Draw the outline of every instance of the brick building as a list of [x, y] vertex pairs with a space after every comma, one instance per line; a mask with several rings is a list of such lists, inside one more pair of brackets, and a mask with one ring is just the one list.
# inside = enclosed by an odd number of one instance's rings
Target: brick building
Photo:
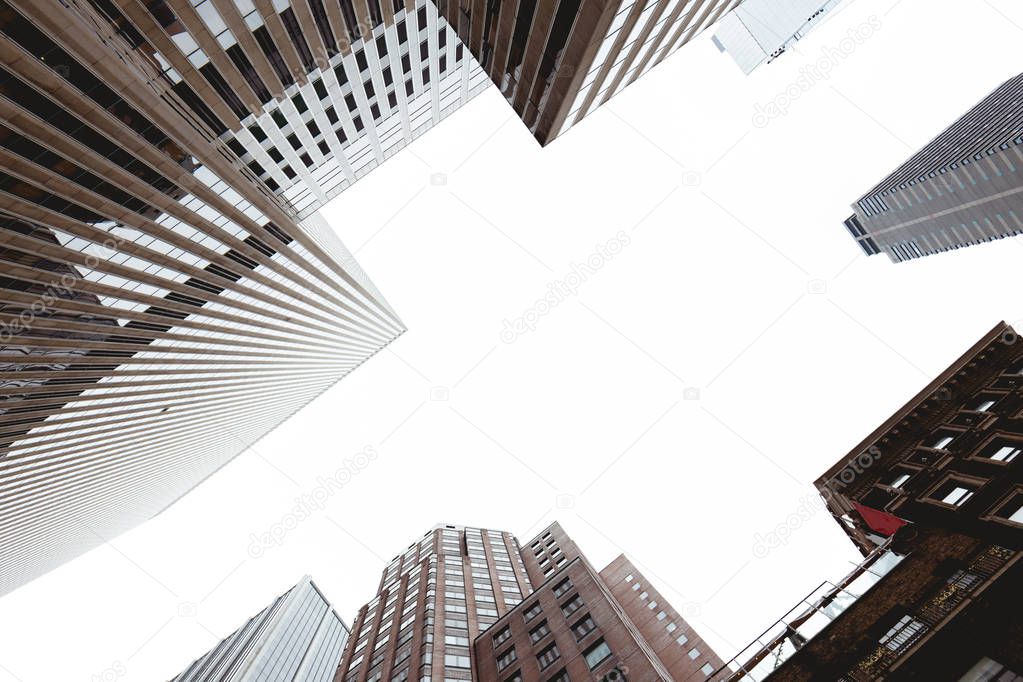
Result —
[[864, 556], [864, 561], [840, 581], [823, 583], [713, 676], [717, 681], [804, 680], [956, 680], [966, 682], [1023, 680], [1023, 627], [1018, 596], [1023, 585], [1023, 456], [1023, 345], [1013, 329], [1002, 322], [993, 329], [816, 482], [830, 512]]
[[600, 572], [595, 570], [560, 526], [554, 524], [523, 546], [510, 533], [453, 526], [436, 527], [394, 560], [384, 572], [375, 598], [359, 610], [335, 682], [376, 682], [380, 680], [444, 680], [523, 681], [625, 679], [640, 681], [704, 679], [722, 663], [717, 656], [628, 560], [621, 556]]

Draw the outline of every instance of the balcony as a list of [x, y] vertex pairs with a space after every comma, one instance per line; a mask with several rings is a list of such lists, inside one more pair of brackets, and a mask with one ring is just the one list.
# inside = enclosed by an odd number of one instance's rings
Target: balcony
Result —
[[972, 595], [988, 584], [1014, 560], [1018, 553], [993, 544], [975, 556], [966, 567], [958, 571], [944, 584], [923, 599], [887, 633], [841, 678], [839, 682], [868, 682], [881, 676], [930, 633], [942, 627]]
[[850, 573], [837, 583], [823, 582], [724, 666], [708, 678], [716, 682], [762, 682], [788, 659], [847, 609], [905, 558], [890, 550], [891, 540], [877, 548]]

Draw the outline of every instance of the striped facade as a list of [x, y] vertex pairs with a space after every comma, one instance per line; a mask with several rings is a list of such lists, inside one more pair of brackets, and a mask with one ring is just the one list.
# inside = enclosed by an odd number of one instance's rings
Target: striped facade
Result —
[[739, 4], [740, 0], [620, 0], [601, 2], [594, 0], [562, 0], [556, 1], [516, 0], [497, 2], [485, 0], [437, 0], [440, 13], [458, 29], [458, 34], [539, 142], [547, 145]]
[[149, 85], [172, 88], [268, 190], [285, 198], [302, 218], [310, 214], [487, 87], [487, 78], [428, 0], [160, 0], [145, 3], [134, 0], [88, 0], [129, 43], [121, 58], [137, 62]]
[[[161, 9], [162, 3], [63, 2], [59, 0], [0, 0], [0, 367], [0, 593], [5, 593], [155, 515], [402, 333], [402, 323], [318, 214], [304, 213], [270, 188], [205, 116], [182, 84], [150, 76], [157, 61], [126, 22], [109, 20], [117, 6], [128, 16]], [[201, 101], [219, 119], [230, 120], [230, 106], [212, 96]]]
[[998, 239], [1023, 234], [1023, 78], [1023, 74], [1007, 81], [852, 205], [855, 213], [845, 221], [845, 226], [867, 255], [886, 253], [893, 262], [900, 262]]
[[328, 682], [332, 679], [349, 634], [347, 627], [309, 577], [305, 579], [281, 596], [173, 679], [172, 682]]

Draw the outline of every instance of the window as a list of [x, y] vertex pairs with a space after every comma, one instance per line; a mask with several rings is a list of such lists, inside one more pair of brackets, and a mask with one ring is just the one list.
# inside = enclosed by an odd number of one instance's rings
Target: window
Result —
[[656, 616], [657, 620], [662, 621], [666, 619], [666, 612], [662, 610]]
[[505, 682], [523, 682], [523, 678], [520, 671], [517, 671], [503, 681]]
[[645, 591], [643, 591], [639, 596], [640, 599], [644, 601], [648, 598], [649, 594]]
[[[444, 658], [445, 667], [464, 668], [470, 668], [470, 659], [468, 656], [448, 654]], [[512, 654], [514, 654], [514, 650], [512, 650]]]
[[950, 444], [954, 441], [954, 437], [945, 435], [941, 437], [934, 441], [930, 447], [933, 449], [944, 450]]
[[549, 679], [548, 682], [571, 682], [571, 679], [566, 670], [563, 668]]
[[506, 626], [493, 636], [493, 644], [495, 648], [510, 638], [511, 634], [510, 631], [510, 627]]
[[596, 629], [596, 625], [590, 615], [587, 615], [570, 627], [577, 640], [581, 640]]
[[539, 602], [535, 602], [527, 608], [523, 615], [525, 621], [528, 621], [540, 614], [542, 612], [542, 608]]
[[541, 670], [545, 669], [560, 657], [560, 652], [554, 642], [541, 651], [536, 657]]
[[899, 489], [911, 478], [911, 474], [902, 470], [896, 470], [887, 484], [891, 488]]
[[983, 682], [987, 681], [1010, 682], [1023, 682], [1023, 677], [994, 660], [985, 656], [963, 676], [959, 678], [959, 682]]
[[560, 598], [565, 595], [568, 591], [572, 589], [572, 584], [570, 580], [566, 578], [553, 588], [553, 593], [556, 598]]
[[971, 498], [975, 492], [975, 488], [968, 484], [955, 479], [948, 479], [937, 488], [934, 491], [930, 496], [932, 499], [957, 507], [961, 506]]
[[634, 577], [633, 574], [630, 574], [626, 576], [624, 580], [628, 583], [633, 581]]
[[632, 585], [632, 590], [634, 591], [638, 591], [641, 587], [640, 583], [637, 582]]
[[666, 625], [666, 629], [668, 633], [672, 633], [673, 632], [677, 629], [677, 625], [675, 623], [671, 622]]
[[574, 595], [570, 600], [561, 605], [562, 613], [567, 617], [576, 611], [584, 605], [582, 600], [578, 595]]
[[687, 643], [688, 642], [688, 638], [685, 634], [681, 634], [676, 640], [676, 641], [679, 645], [683, 645]]
[[688, 657], [692, 660], [696, 660], [700, 655], [700, 651], [694, 647], [688, 653]]
[[502, 671], [517, 660], [517, 654], [515, 648], [513, 647], [503, 653], [498, 655], [497, 658], [496, 663], [498, 671]]
[[993, 516], [1004, 520], [1023, 525], [1023, 491], [1017, 491], [993, 513]]
[[531, 630], [529, 634], [531, 642], [535, 644], [551, 633], [551, 631], [546, 620], [544, 620], [537, 626]]
[[900, 619], [884, 636], [880, 638], [879, 643], [885, 647], [893, 651], [898, 651], [916, 640], [917, 636], [926, 630], [926, 625], [907, 614]]
[[973, 411], [978, 412], [987, 412], [995, 405], [996, 401], [988, 399], [983, 399], [974, 406]]
[[701, 667], [701, 673], [705, 675], [709, 675], [715, 671], [714, 666], [708, 663]]
[[612, 653], [608, 646], [602, 638], [596, 643], [584, 652], [584, 657], [590, 670], [592, 670], [605, 660], [610, 657]]
[[1023, 446], [1018, 445], [1004, 440], [995, 440], [983, 449], [980, 454], [980, 457], [999, 462], [1007, 463], [1011, 462], [1023, 452]]

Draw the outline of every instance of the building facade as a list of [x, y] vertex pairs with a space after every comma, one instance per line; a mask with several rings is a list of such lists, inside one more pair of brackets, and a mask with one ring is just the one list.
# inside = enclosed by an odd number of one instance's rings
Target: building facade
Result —
[[543, 146], [551, 142], [739, 4], [741, 0], [616, 0], [608, 3], [591, 0], [561, 0], [557, 2], [462, 0], [437, 0], [441, 15], [457, 28], [458, 35], [525, 124]]
[[781, 3], [774, 0], [746, 0], [718, 23], [713, 39], [720, 50], [729, 54], [747, 76], [762, 64], [772, 62], [816, 27], [842, 0], [787, 0]]
[[249, 0], [160, 0], [142, 4], [125, 0], [88, 2], [125, 41], [118, 55], [136, 66], [149, 87], [172, 89], [183, 101], [239, 159], [267, 190], [282, 196], [303, 219], [487, 87], [487, 78], [464, 49], [430, 0], [275, 0], [260, 3]]
[[846, 220], [845, 226], [864, 252], [870, 255], [885, 253], [896, 263], [1023, 233], [1020, 214], [1023, 210], [1023, 154], [1020, 149], [1023, 138], [1023, 74], [1007, 81], [853, 204], [854, 214]]
[[340, 682], [375, 682], [379, 680], [526, 680], [625, 679], [638, 680], [703, 680], [720, 665], [720, 660], [675, 610], [662, 599], [635, 567], [622, 556], [600, 573], [594, 569], [559, 525], [555, 523], [523, 547], [511, 533], [446, 525], [432, 530], [392, 561], [382, 576], [377, 596], [359, 611], [335, 681]]
[[1023, 415], [1023, 344], [1012, 328], [1002, 322], [815, 482], [831, 514], [864, 556], [863, 562], [840, 581], [823, 583], [713, 676], [718, 682], [837, 679], [846, 682], [877, 680], [955, 680], [966, 682], [1023, 680], [1023, 624], [1017, 599], [1023, 576]]
[[217, 125], [232, 109], [221, 98], [151, 75], [158, 61], [142, 36], [159, 43], [181, 34], [173, 23], [142, 32], [124, 19], [133, 12], [165, 16], [164, 3], [125, 3], [119, 19], [113, 2], [0, 1], [0, 266], [0, 594], [8, 591], [157, 514], [399, 335], [404, 326], [319, 214], [306, 214], [263, 181]]
[[1001, 322], [918, 394], [815, 482], [833, 517], [865, 555], [904, 523], [945, 528], [1017, 550], [1023, 550], [1023, 422], [1023, 342], [1012, 327]]
[[332, 679], [349, 634], [347, 626], [308, 576], [282, 595], [174, 678], [172, 682], [327, 682]]

